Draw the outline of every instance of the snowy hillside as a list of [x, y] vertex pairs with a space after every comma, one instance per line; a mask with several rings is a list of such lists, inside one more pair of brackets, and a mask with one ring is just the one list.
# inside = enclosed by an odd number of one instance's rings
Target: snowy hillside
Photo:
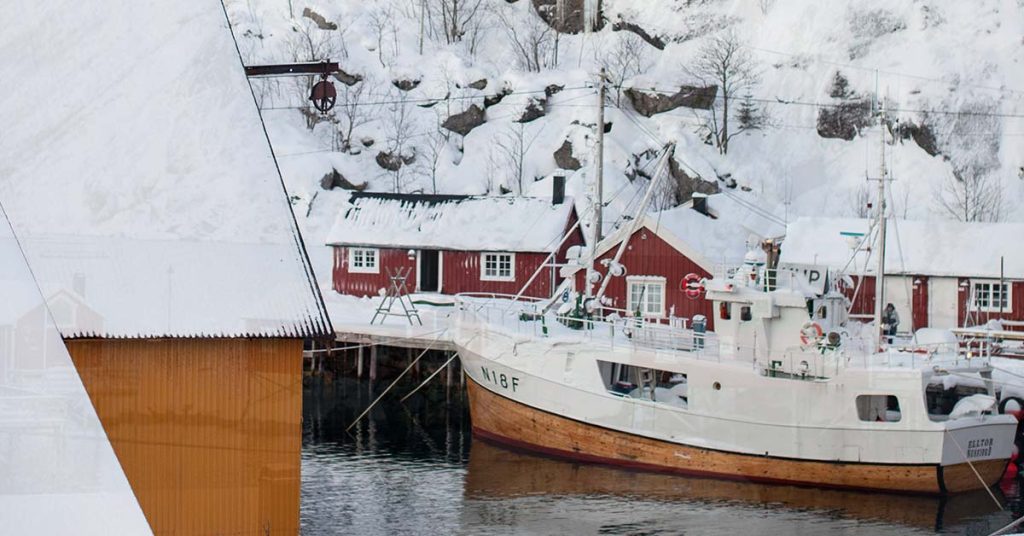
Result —
[[[603, 0], [594, 32], [581, 31], [596, 2], [576, 0], [309, 0], [225, 0], [246, 64], [332, 59], [340, 62], [352, 86], [338, 82], [338, 106], [328, 117], [318, 117], [305, 102], [308, 80], [283, 78], [252, 82], [310, 249], [323, 239], [352, 187], [401, 192], [549, 195], [551, 173], [560, 167], [583, 167], [568, 179], [568, 193], [583, 202], [597, 119], [595, 81], [603, 66], [612, 85], [608, 95], [605, 180], [613, 214], [634, 197], [653, 167], [652, 150], [675, 141], [672, 189], [662, 207], [687, 200], [692, 190], [725, 192], [739, 211], [767, 212], [784, 221], [800, 215], [863, 216], [868, 175], [877, 176], [881, 149], [876, 96], [884, 97], [889, 130], [886, 160], [894, 178], [892, 202], [899, 216], [914, 219], [972, 219], [1024, 221], [1018, 206], [1024, 195], [1024, 0], [990, 0], [971, 2], [852, 0]], [[724, 45], [732, 44], [744, 70], [732, 78], [728, 152], [717, 146], [707, 126], [720, 135], [725, 93], [699, 66]], [[329, 258], [326, 249], [311, 252], [319, 274], [328, 274]]]

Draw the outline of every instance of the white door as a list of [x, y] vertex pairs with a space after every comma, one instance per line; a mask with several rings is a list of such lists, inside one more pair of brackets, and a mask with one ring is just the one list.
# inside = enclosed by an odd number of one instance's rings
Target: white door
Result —
[[959, 289], [957, 278], [931, 277], [928, 281], [928, 302], [930, 327], [943, 328], [947, 329], [959, 326], [958, 315]]

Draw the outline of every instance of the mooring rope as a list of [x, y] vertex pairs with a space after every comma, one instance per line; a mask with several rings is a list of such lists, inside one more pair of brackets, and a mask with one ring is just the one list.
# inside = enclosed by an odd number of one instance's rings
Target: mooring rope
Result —
[[[404, 376], [408, 371], [412, 369], [415, 364], [432, 348], [432, 344], [429, 344], [406, 368], [402, 373], [398, 375], [386, 389], [344, 430], [347, 432], [372, 410], [375, 406]], [[438, 342], [440, 335], [431, 342]], [[446, 329], [441, 331], [448, 331]]]
[[965, 452], [953, 434], [947, 429], [946, 432], [952, 440], [972, 471], [981, 483], [983, 487], [1001, 511], [1005, 510], [1002, 505], [991, 490], [988, 484], [984, 480], [973, 464], [968, 458]]
[[414, 394], [433, 379], [437, 374], [443, 370], [455, 359], [460, 355], [456, 351], [443, 365], [436, 370], [415, 388], [407, 394], [402, 398], [401, 397], [400, 402], [403, 402]]

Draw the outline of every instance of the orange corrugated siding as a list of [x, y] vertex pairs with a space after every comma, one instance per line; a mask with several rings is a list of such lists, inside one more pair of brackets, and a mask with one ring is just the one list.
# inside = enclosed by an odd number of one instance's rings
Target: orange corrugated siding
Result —
[[130, 483], [155, 534], [298, 534], [299, 526], [301, 430], [301, 339], [159, 339], [155, 340], [68, 340], [68, 349]]

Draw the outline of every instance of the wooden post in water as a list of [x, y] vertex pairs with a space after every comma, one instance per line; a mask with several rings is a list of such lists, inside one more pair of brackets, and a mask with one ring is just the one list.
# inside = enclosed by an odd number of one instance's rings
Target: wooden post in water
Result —
[[364, 347], [359, 345], [357, 356], [357, 378], [361, 379], [363, 376], [363, 361]]
[[371, 382], [376, 381], [377, 377], [378, 348], [379, 347], [375, 345], [370, 347], [370, 359], [369, 374], [369, 378]]
[[[445, 383], [446, 398], [446, 402], [450, 400], [450, 394], [451, 386], [453, 382], [453, 370], [456, 365], [452, 364], [446, 367]], [[446, 353], [446, 357], [449, 357]]]

